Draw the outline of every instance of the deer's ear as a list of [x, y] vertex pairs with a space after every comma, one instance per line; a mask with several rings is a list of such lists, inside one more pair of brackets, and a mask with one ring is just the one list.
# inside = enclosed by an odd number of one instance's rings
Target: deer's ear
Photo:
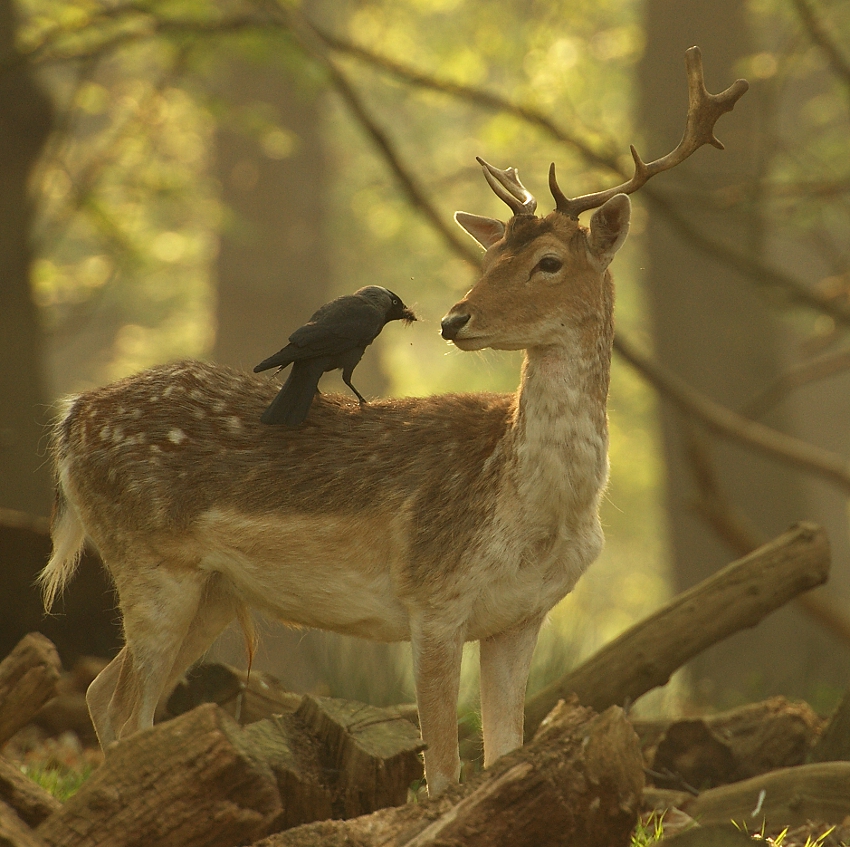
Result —
[[487, 249], [502, 238], [505, 232], [505, 224], [498, 220], [459, 211], [454, 216], [457, 223], [482, 246]]
[[590, 222], [589, 250], [600, 265], [603, 271], [608, 266], [624, 242], [629, 230], [631, 204], [628, 196], [624, 194], [617, 194], [600, 207], [593, 215]]

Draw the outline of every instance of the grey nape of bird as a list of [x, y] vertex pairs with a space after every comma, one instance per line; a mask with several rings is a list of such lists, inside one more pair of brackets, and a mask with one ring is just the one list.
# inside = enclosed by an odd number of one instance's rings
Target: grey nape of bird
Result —
[[324, 372], [342, 368], [342, 378], [363, 405], [366, 401], [351, 382], [352, 373], [366, 349], [380, 333], [386, 323], [397, 319], [409, 323], [416, 320], [415, 315], [396, 294], [381, 286], [367, 286], [350, 295], [341, 296], [327, 303], [314, 313], [308, 322], [290, 335], [288, 345], [253, 368], [255, 373], [275, 367], [279, 370], [293, 364], [285, 384], [260, 419], [264, 424], [281, 424], [291, 427], [297, 426], [305, 420], [318, 387], [318, 381]]

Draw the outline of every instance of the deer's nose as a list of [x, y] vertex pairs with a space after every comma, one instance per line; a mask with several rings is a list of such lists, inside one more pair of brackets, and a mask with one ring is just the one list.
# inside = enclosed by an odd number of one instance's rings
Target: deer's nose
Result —
[[470, 318], [470, 314], [457, 314], [453, 315], [447, 315], [441, 322], [441, 334], [444, 339], [449, 340], [454, 340], [457, 336], [462, 327], [466, 325]]

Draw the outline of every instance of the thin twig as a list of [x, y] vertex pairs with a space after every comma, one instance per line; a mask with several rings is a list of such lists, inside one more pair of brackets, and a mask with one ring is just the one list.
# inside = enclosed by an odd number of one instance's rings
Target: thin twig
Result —
[[741, 411], [747, 418], [759, 418], [791, 393], [795, 389], [844, 372], [850, 369], [850, 349], [844, 348], [814, 358], [789, 368], [762, 391], [753, 397]]

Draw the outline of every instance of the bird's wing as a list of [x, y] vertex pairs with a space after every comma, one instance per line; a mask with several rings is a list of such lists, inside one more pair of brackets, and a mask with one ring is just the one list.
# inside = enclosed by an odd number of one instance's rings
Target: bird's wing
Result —
[[322, 307], [313, 315], [309, 322], [295, 331], [289, 338], [291, 345], [300, 349], [296, 357], [336, 355], [349, 349], [354, 346], [368, 346], [384, 327], [385, 317], [382, 311], [361, 297], [350, 295], [335, 299]]
[[252, 369], [256, 373], [267, 370], [274, 367], [282, 368], [287, 366], [293, 361], [298, 358], [299, 350], [291, 344], [289, 344], [273, 355], [265, 359]]

